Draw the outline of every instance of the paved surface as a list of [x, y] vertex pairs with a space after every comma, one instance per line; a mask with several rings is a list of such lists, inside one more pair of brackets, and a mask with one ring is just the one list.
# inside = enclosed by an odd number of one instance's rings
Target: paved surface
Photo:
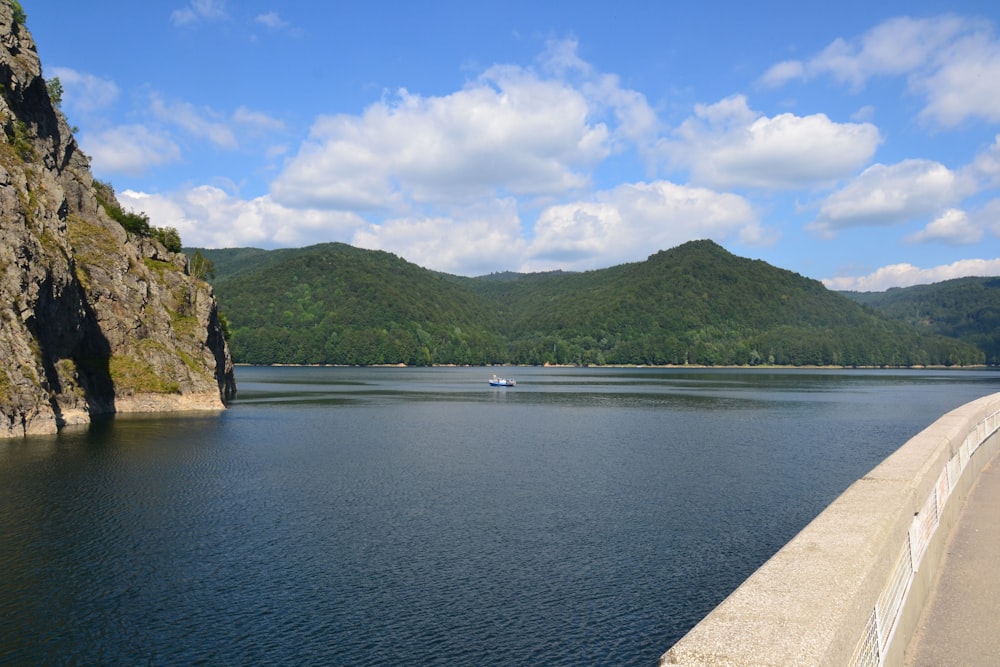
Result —
[[952, 667], [990, 666], [1000, 664], [1000, 456], [984, 468], [969, 495], [959, 521], [949, 540], [938, 581], [919, 622], [918, 629], [906, 652], [905, 664], [909, 667]]

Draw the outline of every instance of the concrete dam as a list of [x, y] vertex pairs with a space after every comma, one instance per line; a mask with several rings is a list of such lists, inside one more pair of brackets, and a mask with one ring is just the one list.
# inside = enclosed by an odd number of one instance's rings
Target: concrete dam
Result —
[[956, 526], [968, 496], [983, 469], [994, 460], [1000, 446], [1000, 393], [978, 399], [951, 411], [916, 435], [842, 494], [661, 657], [660, 666], [841, 665], [863, 666], [902, 665], [923, 611], [934, 591], [951, 532]]

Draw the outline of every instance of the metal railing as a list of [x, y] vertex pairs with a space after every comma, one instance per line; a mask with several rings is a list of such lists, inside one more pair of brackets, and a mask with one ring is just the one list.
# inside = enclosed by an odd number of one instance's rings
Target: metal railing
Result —
[[853, 667], [881, 667], [897, 626], [900, 614], [925, 552], [939, 525], [946, 503], [957, 486], [972, 456], [978, 448], [1000, 429], [1000, 410], [988, 416], [970, 430], [960, 447], [943, 468], [936, 483], [928, 497], [914, 518], [889, 577], [878, 598], [850, 662]]

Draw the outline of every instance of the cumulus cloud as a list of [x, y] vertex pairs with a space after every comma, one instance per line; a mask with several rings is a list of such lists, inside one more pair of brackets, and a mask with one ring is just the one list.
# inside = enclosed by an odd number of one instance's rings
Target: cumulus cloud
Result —
[[780, 86], [794, 80], [807, 80], [827, 74], [855, 91], [861, 90], [873, 76], [900, 76], [906, 78], [910, 90], [927, 99], [921, 118], [947, 126], [954, 126], [971, 117], [978, 117], [993, 122], [1000, 120], [1000, 99], [995, 93], [994, 82], [1000, 78], [1000, 46], [994, 34], [992, 24], [982, 20], [949, 15], [926, 18], [894, 17], [858, 37], [849, 39], [837, 38], [813, 58], [803, 61], [786, 61], [775, 64], [760, 79], [761, 84], [772, 87]]
[[521, 236], [521, 227], [516, 202], [510, 198], [503, 200], [491, 201], [463, 211], [455, 217], [405, 217], [393, 218], [377, 224], [370, 224], [355, 233], [351, 243], [359, 247], [384, 250], [395, 253], [423, 267], [460, 275], [479, 275], [498, 270], [519, 268], [526, 243]]
[[937, 241], [953, 245], [964, 245], [977, 243], [982, 239], [983, 229], [972, 223], [965, 211], [953, 208], [945, 211], [935, 219], [922, 230], [907, 237], [906, 242], [917, 243]]
[[355, 231], [365, 226], [366, 222], [354, 213], [291, 209], [282, 206], [266, 196], [245, 200], [220, 188], [208, 184], [167, 194], [153, 194], [129, 190], [118, 193], [118, 199], [125, 208], [145, 212], [155, 226], [177, 228], [186, 246], [207, 247], [236, 247], [249, 245], [282, 246], [294, 246], [332, 240], [348, 241]]
[[745, 243], [762, 242], [766, 236], [750, 203], [738, 195], [658, 181], [650, 183], [627, 184], [598, 194], [593, 200], [553, 206], [543, 211], [534, 226], [534, 237], [527, 251], [523, 270], [543, 270], [555, 268], [578, 270], [598, 268], [639, 258], [661, 249], [672, 247], [689, 240], [703, 238], [722, 240], [736, 238]]
[[660, 148], [675, 166], [688, 168], [694, 182], [717, 188], [746, 187], [773, 189], [783, 189], [827, 184], [854, 172], [869, 161], [881, 140], [878, 129], [870, 123], [835, 123], [822, 113], [801, 117], [788, 113], [767, 117], [750, 109], [745, 96], [737, 95], [713, 104], [696, 106], [694, 116], [686, 120]]
[[461, 91], [442, 97], [425, 97], [400, 90], [394, 98], [371, 105], [361, 116], [341, 115], [319, 118], [312, 128], [309, 139], [271, 187], [276, 199], [286, 204], [336, 208], [391, 208], [401, 199], [423, 202], [465, 200], [498, 194], [533, 195], [563, 194], [589, 185], [588, 169], [608, 154], [608, 129], [604, 124], [589, 122], [587, 101], [579, 91], [558, 81], [544, 80], [529, 71], [511, 67], [493, 67]]
[[287, 205], [385, 211], [409, 215], [416, 208], [432, 206], [435, 213], [482, 198], [550, 198], [567, 196], [590, 188], [593, 169], [612, 153], [636, 145], [641, 151], [653, 144], [658, 126], [657, 116], [641, 93], [623, 88], [617, 76], [602, 74], [578, 57], [576, 40], [551, 41], [539, 61], [539, 69], [509, 65], [493, 65], [453, 94], [427, 97], [401, 89], [370, 106], [360, 115], [342, 114], [317, 118], [309, 137], [272, 185], [273, 197]]
[[895, 264], [882, 267], [866, 276], [838, 277], [821, 280], [826, 287], [833, 290], [858, 291], [883, 291], [893, 287], [905, 287], [933, 283], [968, 276], [993, 276], [1000, 275], [1000, 258], [992, 259], [970, 259], [960, 260], [953, 263], [924, 269], [908, 263]]
[[543, 71], [578, 88], [587, 100], [592, 115], [598, 118], [608, 113], [613, 119], [613, 136], [616, 140], [616, 149], [634, 145], [641, 153], [647, 152], [654, 142], [661, 125], [656, 112], [642, 93], [622, 86], [618, 75], [602, 73], [581, 58], [578, 53], [579, 45], [577, 39], [549, 40], [544, 53], [539, 58]]
[[109, 107], [118, 99], [120, 92], [119, 88], [113, 81], [90, 74], [63, 67], [54, 67], [52, 70], [54, 75], [59, 78], [64, 90], [63, 103], [77, 112], [92, 113]]
[[965, 194], [961, 182], [953, 172], [936, 161], [911, 159], [892, 165], [875, 164], [864, 171], [853, 181], [824, 200], [820, 205], [818, 217], [808, 227], [822, 235], [833, 236], [839, 229], [861, 226], [886, 226], [934, 215], [960, 199]]
[[606, 74], [596, 77], [582, 86], [581, 90], [592, 103], [614, 115], [615, 120], [613, 135], [616, 150], [635, 146], [641, 154], [646, 154], [653, 146], [660, 129], [660, 122], [656, 113], [642, 93], [622, 87], [618, 76]]
[[94, 170], [98, 172], [124, 173], [131, 175], [142, 175], [148, 168], [180, 161], [181, 151], [177, 144], [167, 136], [142, 125], [125, 125], [82, 136], [80, 142], [85, 152], [91, 156]]

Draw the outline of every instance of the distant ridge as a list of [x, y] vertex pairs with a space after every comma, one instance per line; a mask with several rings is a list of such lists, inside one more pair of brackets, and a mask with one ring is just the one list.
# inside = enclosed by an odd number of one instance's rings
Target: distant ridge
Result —
[[844, 295], [858, 303], [872, 307], [888, 316], [911, 324], [921, 331], [959, 339], [974, 345], [984, 353], [988, 364], [1000, 366], [1000, 277], [966, 277], [925, 285], [891, 289], [884, 292], [843, 292]]
[[701, 240], [658, 252], [643, 261], [593, 271], [522, 274], [507, 272], [472, 278], [432, 272], [386, 252], [360, 249], [337, 243], [270, 251], [254, 249], [196, 250], [215, 264], [214, 290], [231, 325], [234, 360], [247, 363], [410, 364], [503, 364], [786, 365], [889, 366], [983, 364], [984, 354], [965, 342], [929, 333], [860, 305], [816, 281], [763, 262], [734, 256], [713, 241]]

